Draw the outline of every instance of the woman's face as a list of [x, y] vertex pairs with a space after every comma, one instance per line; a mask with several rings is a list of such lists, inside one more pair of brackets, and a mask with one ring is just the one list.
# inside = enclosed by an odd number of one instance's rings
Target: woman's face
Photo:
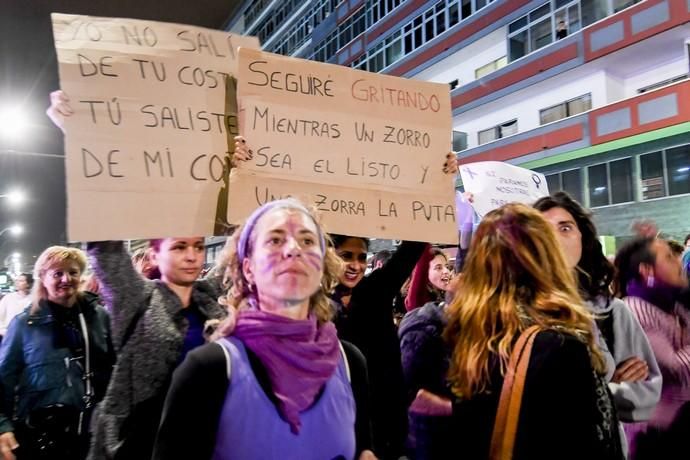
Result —
[[447, 259], [441, 255], [437, 255], [429, 262], [428, 281], [437, 289], [444, 291], [448, 290], [450, 279], [451, 281], [451, 272], [447, 266]]
[[318, 291], [322, 279], [324, 254], [321, 249], [317, 226], [311, 217], [298, 210], [288, 209], [278, 209], [268, 212], [258, 220], [252, 236], [253, 246], [252, 254], [243, 261], [243, 274], [257, 294], [261, 309], [272, 311], [283, 306], [300, 304], [308, 307], [310, 297]]
[[16, 278], [15, 283], [15, 289], [19, 292], [25, 293], [26, 291], [27, 293], [30, 288], [30, 286], [28, 281], [25, 275], [20, 275]]
[[79, 266], [76, 261], [68, 260], [51, 266], [41, 277], [41, 281], [47, 292], [48, 300], [63, 306], [71, 306], [76, 298], [81, 281], [81, 271]]
[[337, 255], [342, 259], [345, 264], [345, 270], [340, 276], [340, 283], [345, 286], [351, 289], [355, 287], [362, 279], [365, 273], [367, 264], [367, 248], [365, 242], [359, 238], [353, 237], [345, 240], [336, 250]]
[[157, 265], [161, 273], [161, 278], [164, 282], [182, 286], [189, 286], [197, 280], [201, 271], [205, 257], [204, 237], [191, 237], [189, 238], [165, 238], [161, 243], [158, 252], [152, 251], [153, 264]]
[[552, 226], [566, 258], [567, 268], [574, 269], [578, 264], [582, 255], [582, 235], [573, 216], [563, 208], [559, 207], [554, 207], [542, 213], [545, 218]]
[[655, 256], [655, 261], [652, 275], [657, 279], [671, 286], [678, 287], [686, 287], [688, 283], [687, 277], [685, 275], [682, 268], [682, 264], [678, 258], [673, 252], [667, 242], [657, 239], [651, 244], [651, 249]]

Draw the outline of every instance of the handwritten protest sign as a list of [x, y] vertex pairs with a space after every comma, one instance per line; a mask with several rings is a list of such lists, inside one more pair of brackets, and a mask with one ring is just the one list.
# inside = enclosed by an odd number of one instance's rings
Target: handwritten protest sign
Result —
[[450, 150], [451, 117], [448, 85], [416, 81], [359, 71], [344, 67], [285, 57], [242, 48], [239, 53], [239, 82], [238, 91], [242, 132], [254, 152], [253, 159], [232, 172], [230, 180], [231, 203], [228, 221], [241, 222], [256, 207], [273, 198], [295, 196], [313, 204], [321, 213], [328, 231], [361, 236], [454, 243], [458, 240], [455, 222], [453, 177], [442, 173], [445, 156]]
[[68, 206], [68, 234], [71, 241], [213, 234], [225, 220], [227, 209], [227, 184], [229, 169], [229, 144], [239, 131], [234, 97], [235, 87], [233, 76], [237, 74], [237, 46], [259, 48], [258, 39], [190, 26], [137, 20], [53, 14], [53, 28], [62, 90], [68, 95], [74, 114], [65, 120], [65, 140]]
[[490, 211], [510, 202], [518, 202], [530, 204], [539, 198], [548, 195], [548, 186], [544, 175], [506, 163], [493, 161], [465, 164], [459, 168], [465, 191], [470, 192], [474, 195], [473, 206], [479, 216], [483, 216]]

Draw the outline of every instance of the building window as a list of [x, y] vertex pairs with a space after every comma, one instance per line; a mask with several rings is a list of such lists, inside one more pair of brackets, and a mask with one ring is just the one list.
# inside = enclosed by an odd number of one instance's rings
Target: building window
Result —
[[328, 62], [341, 49], [362, 33], [363, 33], [366, 27], [366, 12], [365, 8], [361, 8], [347, 19], [325, 38], [315, 46], [310, 59], [322, 62]]
[[640, 156], [640, 176], [642, 196], [643, 200], [647, 200], [667, 196], [686, 194], [690, 193], [690, 144], [646, 154]]
[[512, 120], [493, 127], [478, 132], [478, 144], [481, 145], [492, 141], [498, 139], [506, 137], [511, 135], [517, 133], [517, 120]]
[[[384, 59], [385, 63], [381, 68], [382, 60], [377, 54], [380, 50], [379, 45], [367, 51], [365, 61], [358, 60], [350, 65], [356, 68], [362, 68], [374, 72], [378, 72], [419, 48], [457, 24], [461, 22], [496, 0], [440, 0], [401, 26], [396, 28], [385, 40], [384, 48], [391, 46], [397, 47], [392, 54]], [[401, 2], [393, 1], [382, 9], [380, 5], [381, 1], [369, 2], [368, 13], [369, 28], [382, 17], [381, 11], [389, 12], [396, 8]], [[396, 43], [397, 38], [401, 38], [400, 44]]]
[[508, 29], [508, 57], [511, 62], [581, 29], [618, 11], [642, 0], [551, 0], [509, 24]]
[[640, 94], [660, 88], [680, 81], [688, 79], [689, 74], [684, 74], [679, 76], [678, 76], [658, 82], [641, 88], [637, 90], [637, 93]]
[[[310, 39], [312, 31], [334, 11], [339, 0], [318, 0], [302, 16], [283, 32], [277, 40], [265, 50], [285, 55], [291, 55]], [[290, 19], [294, 11], [302, 7], [303, 2], [296, 0], [288, 0], [283, 2], [255, 26], [250, 23], [251, 29], [246, 29], [245, 33], [257, 36], [262, 44], [273, 38], [274, 32], [281, 27], [286, 20]], [[257, 3], [252, 5], [250, 9], [261, 6]], [[254, 18], [259, 17], [258, 13]]]
[[666, 196], [664, 175], [663, 156], [663, 151], [640, 155], [640, 174], [642, 199], [647, 200]]
[[245, 11], [244, 16], [244, 20], [246, 25], [251, 25], [254, 20], [258, 17], [271, 2], [273, 0], [256, 0], [251, 3]]
[[549, 123], [587, 111], [591, 109], [591, 94], [589, 93], [578, 97], [544, 109], [540, 110], [540, 124], [543, 125]]
[[475, 78], [478, 79], [495, 71], [503, 67], [507, 64], [507, 56], [503, 56], [475, 70]]
[[402, 0], [370, 0], [368, 7], [368, 12], [369, 28], [376, 23], [395, 9], [403, 3]]
[[581, 169], [573, 169], [549, 175], [546, 176], [548, 187], [551, 194], [558, 191], [563, 191], [568, 193], [572, 197], [579, 202], [582, 202]]
[[511, 62], [540, 48], [549, 44], [553, 41], [554, 34], [552, 22], [551, 7], [551, 3], [547, 2], [509, 25], [509, 58]]
[[632, 174], [632, 162], [631, 157], [606, 163], [587, 167], [588, 173], [590, 207], [596, 207], [629, 202], [633, 201]]
[[669, 195], [676, 195], [690, 193], [690, 145], [687, 145], [666, 150], [666, 159], [668, 182], [668, 191]]
[[468, 145], [467, 144], [467, 133], [459, 131], [453, 130], [452, 135], [452, 151], [457, 152], [467, 149]]

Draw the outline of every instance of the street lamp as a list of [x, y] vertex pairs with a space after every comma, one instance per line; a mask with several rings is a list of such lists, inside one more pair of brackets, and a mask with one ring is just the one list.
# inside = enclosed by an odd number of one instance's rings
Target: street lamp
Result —
[[8, 232], [15, 236], [21, 235], [23, 232], [23, 228], [20, 224], [16, 224], [5, 228], [5, 229], [0, 230], [0, 236], [4, 234], [6, 232]]
[[28, 125], [26, 115], [22, 109], [18, 107], [7, 107], [0, 110], [0, 136], [9, 139], [17, 139], [24, 135]]
[[0, 198], [6, 198], [11, 206], [19, 206], [25, 201], [26, 197], [22, 191], [18, 190], [12, 190], [5, 194], [0, 194]]

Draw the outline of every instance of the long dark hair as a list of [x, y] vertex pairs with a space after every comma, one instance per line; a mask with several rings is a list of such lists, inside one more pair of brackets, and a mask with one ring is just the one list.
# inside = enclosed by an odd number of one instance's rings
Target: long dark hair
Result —
[[617, 296], [622, 297], [627, 296], [627, 287], [631, 280], [640, 280], [639, 265], [644, 264], [654, 265], [656, 257], [651, 247], [656, 238], [651, 237], [645, 238], [637, 238], [629, 242], [619, 249], [616, 255], [614, 263], [616, 268], [616, 277], [614, 285], [614, 289]]
[[614, 278], [615, 269], [605, 256], [589, 211], [584, 208], [566, 192], [557, 192], [553, 195], [541, 198], [534, 203], [534, 208], [543, 213], [551, 209], [559, 207], [571, 214], [582, 236], [582, 255], [576, 267], [579, 290], [585, 299], [592, 300], [599, 296], [610, 298], [611, 294], [609, 288]]

